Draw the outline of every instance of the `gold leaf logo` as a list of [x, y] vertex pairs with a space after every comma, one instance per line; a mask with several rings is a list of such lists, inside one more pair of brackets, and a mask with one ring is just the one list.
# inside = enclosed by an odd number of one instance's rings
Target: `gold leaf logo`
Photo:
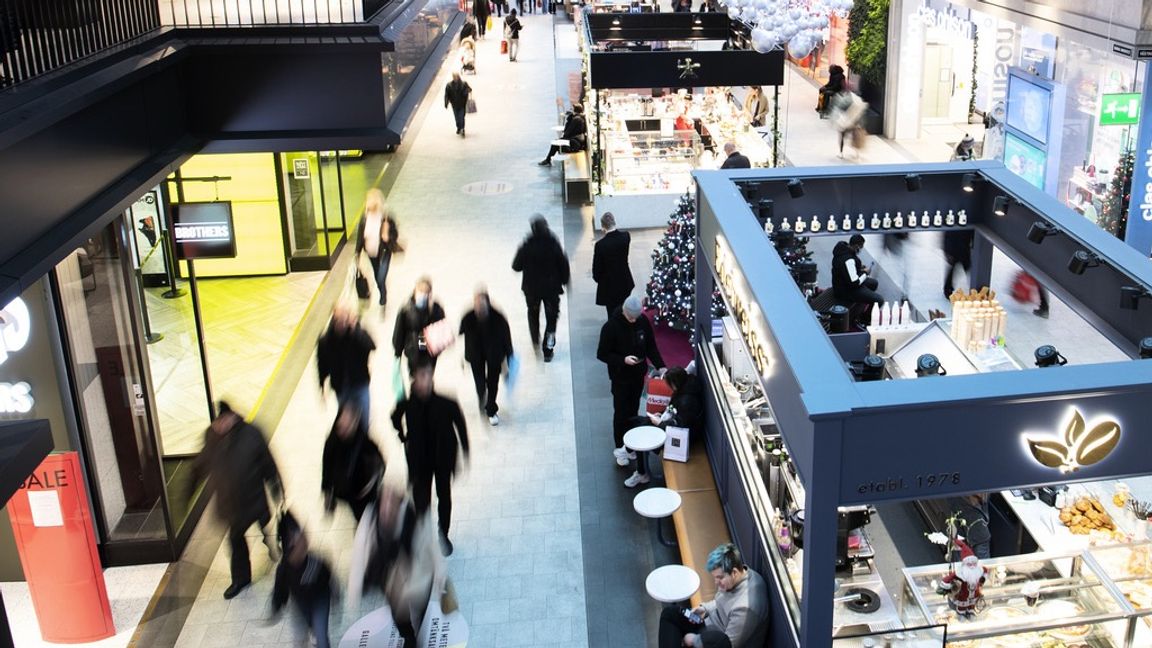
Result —
[[1077, 471], [1081, 467], [1095, 464], [1106, 458], [1115, 448], [1120, 440], [1121, 430], [1117, 422], [1107, 419], [1097, 422], [1089, 429], [1081, 413], [1073, 408], [1072, 414], [1064, 431], [1059, 437], [1049, 436], [1038, 438], [1025, 437], [1028, 448], [1033, 457], [1042, 465], [1068, 473]]

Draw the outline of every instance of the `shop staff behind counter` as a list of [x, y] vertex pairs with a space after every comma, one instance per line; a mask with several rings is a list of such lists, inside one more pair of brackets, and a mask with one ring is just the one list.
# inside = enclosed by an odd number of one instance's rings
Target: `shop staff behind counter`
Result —
[[838, 303], [848, 306], [857, 303], [872, 305], [883, 302], [883, 297], [877, 292], [878, 282], [875, 278], [867, 276], [869, 271], [863, 264], [858, 255], [865, 245], [865, 238], [858, 234], [853, 234], [848, 241], [840, 241], [834, 246], [831, 272], [834, 295]]

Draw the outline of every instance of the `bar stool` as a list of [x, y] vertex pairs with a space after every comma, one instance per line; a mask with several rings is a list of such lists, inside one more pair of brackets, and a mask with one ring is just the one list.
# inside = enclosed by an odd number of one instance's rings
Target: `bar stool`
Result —
[[654, 520], [656, 525], [658, 538], [663, 545], [671, 547], [678, 546], [675, 539], [669, 540], [664, 536], [663, 531], [662, 519], [671, 515], [680, 508], [682, 501], [681, 494], [669, 489], [656, 487], [644, 490], [635, 496], [633, 502], [634, 510], [642, 516]]
[[665, 443], [668, 434], [662, 429], [655, 426], [641, 426], [632, 429], [625, 433], [624, 442], [626, 447], [641, 454], [637, 459], [644, 464], [644, 474], [649, 474], [648, 459], [648, 452], [662, 447]]
[[688, 600], [698, 591], [700, 584], [700, 577], [696, 571], [683, 565], [666, 565], [653, 570], [646, 579], [646, 590], [653, 599], [665, 603], [675, 603]]

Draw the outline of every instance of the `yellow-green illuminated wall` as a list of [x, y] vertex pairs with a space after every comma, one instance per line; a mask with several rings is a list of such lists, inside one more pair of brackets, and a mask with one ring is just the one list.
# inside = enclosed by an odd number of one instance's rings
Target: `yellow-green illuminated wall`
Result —
[[[181, 177], [231, 177], [229, 181], [211, 182], [182, 182], [184, 202], [231, 201], [236, 239], [237, 257], [230, 259], [204, 259], [195, 261], [197, 277], [210, 277], [285, 274], [288, 270], [284, 252], [284, 236], [281, 218], [274, 157], [272, 153], [249, 153], [245, 154], [210, 154], [194, 156], [181, 167]], [[170, 181], [170, 195], [175, 201], [178, 194]], [[181, 275], [187, 276], [187, 265], [181, 261]]]

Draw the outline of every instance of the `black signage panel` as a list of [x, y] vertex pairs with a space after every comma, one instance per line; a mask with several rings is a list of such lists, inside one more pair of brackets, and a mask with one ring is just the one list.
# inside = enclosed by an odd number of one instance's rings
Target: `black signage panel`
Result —
[[172, 228], [177, 258], [184, 259], [217, 258], [232, 258], [236, 256], [236, 241], [230, 202], [181, 203], [174, 206]]
[[785, 54], [780, 49], [763, 54], [748, 50], [688, 51], [610, 52], [594, 52], [590, 58], [591, 86], [596, 89], [616, 89], [761, 85], [770, 86], [783, 84]]

